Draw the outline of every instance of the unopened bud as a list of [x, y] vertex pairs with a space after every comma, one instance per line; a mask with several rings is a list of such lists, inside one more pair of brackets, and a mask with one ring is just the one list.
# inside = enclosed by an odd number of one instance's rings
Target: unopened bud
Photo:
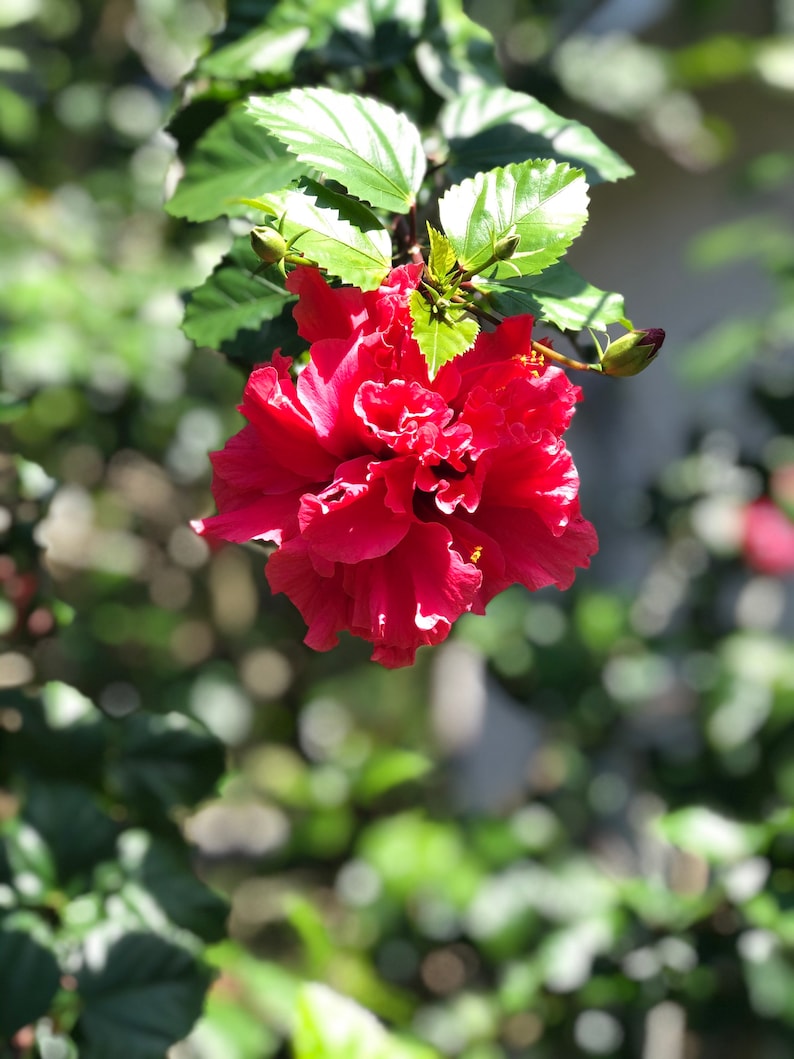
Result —
[[520, 236], [516, 234], [504, 236], [495, 243], [493, 257], [496, 261], [506, 260], [513, 256], [520, 242]]
[[644, 370], [656, 356], [664, 341], [665, 330], [658, 328], [632, 331], [609, 343], [600, 364], [602, 371], [608, 375], [618, 377], [634, 376]]
[[252, 248], [261, 261], [268, 265], [275, 264], [283, 259], [287, 252], [287, 245], [281, 234], [270, 226], [258, 226], [251, 229], [250, 238]]

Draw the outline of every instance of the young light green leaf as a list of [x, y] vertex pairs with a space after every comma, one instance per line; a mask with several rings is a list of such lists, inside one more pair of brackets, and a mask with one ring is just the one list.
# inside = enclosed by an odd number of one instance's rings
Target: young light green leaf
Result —
[[300, 253], [315, 262], [329, 274], [366, 290], [376, 289], [391, 269], [391, 237], [374, 215], [361, 204], [312, 182], [306, 182], [303, 189], [282, 191], [262, 197], [257, 203], [260, 208], [281, 219], [282, 235], [292, 243], [293, 252]]
[[447, 275], [456, 267], [457, 260], [454, 248], [446, 237], [427, 223], [427, 228], [430, 248], [428, 262], [428, 270], [433, 278], [440, 283], [444, 280]]
[[370, 1012], [352, 1000], [336, 993], [326, 986], [318, 983], [308, 983], [301, 988], [298, 998], [293, 1044], [295, 1059], [438, 1059], [437, 1053], [424, 1045], [403, 1041], [388, 1032]]
[[589, 184], [616, 180], [632, 175], [633, 170], [586, 126], [557, 114], [529, 95], [499, 86], [479, 88], [450, 100], [441, 111], [439, 123], [450, 148], [448, 163], [451, 180], [460, 180], [481, 171], [532, 158], [549, 158], [583, 168]]
[[431, 305], [418, 290], [414, 290], [411, 295], [409, 305], [413, 326], [413, 335], [428, 365], [429, 374], [432, 379], [443, 364], [463, 353], [473, 345], [479, 331], [478, 322], [459, 308], [446, 308], [442, 314], [436, 313]]
[[232, 249], [203, 284], [193, 291], [186, 307], [183, 325], [184, 334], [198, 344], [218, 348], [224, 340], [233, 338], [241, 329], [257, 329], [263, 321], [277, 317], [288, 302], [296, 299], [285, 290], [283, 278], [277, 268], [269, 268], [264, 275], [253, 275], [260, 263], [251, 249], [247, 237], [240, 237], [235, 242]]
[[[559, 259], [582, 229], [587, 218], [587, 185], [581, 170], [547, 160], [515, 164], [481, 173], [450, 188], [439, 203], [440, 217], [446, 233], [457, 253], [459, 263], [467, 272], [487, 274], [488, 278], [501, 278], [540, 273]], [[517, 235], [519, 243], [508, 259], [491, 263], [501, 241]]]
[[563, 330], [580, 331], [587, 327], [604, 330], [608, 325], [625, 321], [624, 299], [621, 294], [601, 290], [590, 284], [563, 260], [551, 266], [539, 275], [518, 277], [510, 280], [490, 281], [479, 278], [476, 283], [477, 288], [487, 295], [492, 306], [504, 316], [530, 312], [539, 320], [547, 320]]
[[185, 173], [174, 195], [165, 207], [171, 215], [195, 221], [205, 221], [219, 216], [240, 213], [242, 208], [235, 200], [244, 197], [253, 197], [284, 187], [304, 173], [306, 169], [275, 136], [269, 135], [245, 110], [235, 109], [214, 124], [198, 142], [187, 163]]
[[249, 113], [283, 142], [302, 161], [308, 163], [342, 183], [350, 193], [378, 207], [400, 213], [407, 213], [414, 203], [426, 170], [426, 163], [418, 130], [405, 116], [377, 101], [321, 87], [292, 90], [266, 97], [253, 97], [248, 104]]

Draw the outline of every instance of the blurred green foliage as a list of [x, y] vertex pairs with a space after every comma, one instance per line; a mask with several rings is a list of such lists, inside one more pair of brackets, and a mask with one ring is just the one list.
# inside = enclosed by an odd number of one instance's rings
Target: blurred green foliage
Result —
[[[746, 440], [694, 428], [689, 452], [648, 485], [645, 510], [652, 557], [640, 582], [614, 585], [583, 577], [566, 596], [509, 591], [459, 626], [456, 639], [407, 670], [386, 673], [366, 662], [363, 646], [347, 639], [333, 655], [310, 656], [295, 612], [267, 593], [256, 548], [209, 551], [185, 523], [209, 508], [207, 453], [233, 431], [244, 370], [279, 342], [272, 322], [228, 351], [243, 370], [180, 335], [181, 291], [198, 285], [230, 248], [225, 224], [196, 226], [162, 212], [162, 181], [173, 187], [174, 149], [163, 122], [187, 155], [236, 98], [302, 81], [375, 93], [427, 120], [463, 86], [500, 81], [486, 30], [463, 18], [454, 3], [231, 3], [225, 28], [214, 4], [171, 0], [13, 0], [0, 10], [0, 131], [7, 156], [0, 166], [0, 317], [2, 321], [0, 637], [0, 1055], [4, 1059], [126, 1056], [132, 1059], [263, 1059], [267, 1057], [401, 1059], [544, 1059], [595, 1054], [620, 1059], [783, 1059], [794, 1044], [794, 820], [794, 690], [790, 582], [753, 572], [742, 555], [745, 504], [767, 491], [786, 507], [785, 471], [794, 461], [790, 313], [792, 236], [763, 198], [771, 187], [791, 187], [791, 157], [776, 144], [745, 168], [748, 221], [699, 236], [691, 251], [698, 268], [753, 253], [774, 278], [777, 303], [757, 321], [737, 320], [681, 360], [691, 381], [723, 380], [728, 367], [762, 427]], [[492, 26], [513, 87], [532, 92], [562, 113], [605, 110], [681, 160], [712, 164], [731, 149], [732, 135], [707, 88], [751, 77], [774, 93], [790, 92], [791, 4], [763, 4], [763, 25], [725, 26], [740, 5], [674, 4], [664, 25], [592, 38], [579, 24], [581, 4], [472, 4], [472, 16]], [[200, 54], [198, 71], [176, 115], [173, 88]], [[490, 760], [483, 744], [502, 731]]]

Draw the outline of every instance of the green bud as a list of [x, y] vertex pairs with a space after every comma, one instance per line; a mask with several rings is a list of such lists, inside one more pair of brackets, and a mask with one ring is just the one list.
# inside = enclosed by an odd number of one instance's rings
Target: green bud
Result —
[[506, 260], [510, 258], [515, 252], [520, 242], [520, 236], [517, 234], [505, 236], [498, 240], [494, 246], [493, 259], [497, 261]]
[[251, 229], [250, 238], [252, 248], [261, 261], [268, 265], [274, 264], [282, 260], [287, 252], [287, 245], [281, 234], [270, 226], [258, 226]]
[[630, 331], [607, 346], [600, 363], [603, 373], [614, 377], [626, 377], [636, 375], [645, 369], [655, 357], [665, 338], [665, 331], [659, 328]]

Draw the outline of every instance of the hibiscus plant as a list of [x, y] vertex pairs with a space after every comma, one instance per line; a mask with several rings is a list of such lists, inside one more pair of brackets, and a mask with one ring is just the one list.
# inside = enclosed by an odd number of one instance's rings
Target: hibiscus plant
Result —
[[[186, 304], [185, 334], [238, 360], [243, 332], [251, 372], [240, 408], [248, 424], [213, 456], [216, 515], [195, 522], [196, 531], [213, 539], [276, 545], [265, 570], [272, 590], [290, 597], [308, 625], [306, 643], [319, 650], [331, 649], [344, 629], [373, 643], [373, 659], [391, 667], [413, 663], [417, 647], [442, 641], [460, 614], [478, 612], [508, 585], [567, 588], [598, 546], [595, 531], [579, 512], [577, 471], [562, 438], [581, 392], [565, 371], [625, 376], [645, 369], [665, 337], [661, 329], [633, 330], [620, 295], [591, 286], [563, 258], [587, 220], [589, 185], [628, 176], [630, 168], [586, 127], [556, 114], [530, 96], [459, 71], [430, 117], [420, 121], [371, 95], [311, 84], [243, 96], [208, 129], [187, 159], [185, 174], [168, 206], [170, 213], [201, 221], [227, 213], [236, 234], [230, 252]], [[576, 356], [557, 350], [539, 324], [565, 334]], [[625, 330], [614, 342], [594, 337], [614, 324]], [[210, 74], [222, 63], [221, 52], [204, 63]], [[458, 27], [472, 25], [452, 6]]]

